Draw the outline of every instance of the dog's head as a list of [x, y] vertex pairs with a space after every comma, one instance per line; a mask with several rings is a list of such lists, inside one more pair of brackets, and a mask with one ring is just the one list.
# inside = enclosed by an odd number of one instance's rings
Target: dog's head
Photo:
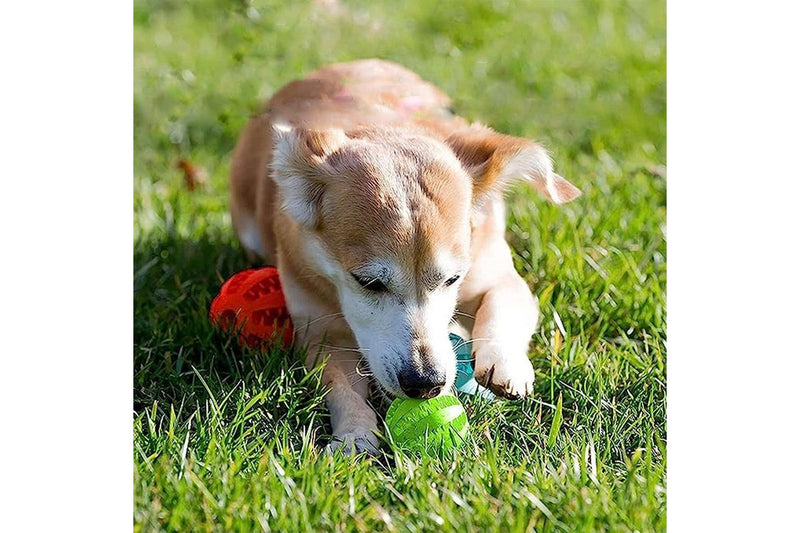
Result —
[[385, 390], [396, 396], [433, 397], [452, 386], [456, 372], [456, 362], [447, 331], [455, 310], [459, 286], [470, 267], [471, 217], [486, 199], [516, 177], [528, 180], [550, 200], [560, 203], [575, 198], [580, 191], [555, 173], [544, 149], [529, 141], [498, 134], [479, 125], [455, 134], [443, 142], [428, 137], [390, 129], [376, 129], [345, 132], [341, 130], [308, 130], [276, 125], [273, 171], [285, 211], [304, 228], [304, 245], [315, 269], [335, 285], [342, 311], [374, 375]]

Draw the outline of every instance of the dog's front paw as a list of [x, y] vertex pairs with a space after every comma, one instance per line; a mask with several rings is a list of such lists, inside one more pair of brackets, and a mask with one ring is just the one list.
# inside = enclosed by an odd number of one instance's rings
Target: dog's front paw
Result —
[[343, 454], [352, 456], [362, 453], [366, 453], [370, 456], [377, 456], [379, 453], [379, 442], [375, 433], [367, 429], [359, 428], [354, 430], [334, 436], [326, 449], [330, 454], [339, 449]]
[[475, 354], [476, 364], [474, 375], [477, 382], [490, 390], [496, 395], [511, 399], [521, 399], [529, 396], [533, 392], [534, 373], [532, 365], [526, 356], [522, 355], [515, 358], [506, 358], [498, 356], [487, 346], [488, 350], [481, 350]]

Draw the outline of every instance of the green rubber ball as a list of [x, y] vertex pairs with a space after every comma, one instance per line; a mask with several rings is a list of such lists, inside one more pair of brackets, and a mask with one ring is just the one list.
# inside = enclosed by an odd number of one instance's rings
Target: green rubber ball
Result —
[[444, 455], [456, 450], [463, 444], [469, 432], [469, 426], [466, 414], [457, 397], [452, 394], [447, 394], [427, 400], [404, 398], [396, 398], [390, 406], [386, 415], [385, 422], [395, 444], [405, 450], [422, 453]]

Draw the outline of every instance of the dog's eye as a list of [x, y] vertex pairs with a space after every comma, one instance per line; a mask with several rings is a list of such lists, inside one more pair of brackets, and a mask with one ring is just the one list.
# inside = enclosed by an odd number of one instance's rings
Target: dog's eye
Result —
[[458, 274], [453, 276], [444, 282], [444, 287], [449, 287], [458, 281], [460, 277]]
[[375, 278], [366, 278], [362, 277], [352, 274], [353, 278], [358, 282], [361, 287], [369, 291], [374, 292], [385, 292], [389, 289], [379, 279]]

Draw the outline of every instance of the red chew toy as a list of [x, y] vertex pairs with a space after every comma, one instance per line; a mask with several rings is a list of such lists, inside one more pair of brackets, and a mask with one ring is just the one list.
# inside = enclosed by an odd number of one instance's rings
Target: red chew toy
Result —
[[[225, 282], [211, 304], [210, 317], [212, 324], [228, 332], [239, 331], [239, 342], [254, 348], [260, 348], [276, 341], [282, 341], [284, 346], [291, 346], [293, 337], [292, 326], [283, 294], [277, 269], [273, 267], [246, 270], [236, 274]], [[283, 331], [282, 339], [275, 338]]]

